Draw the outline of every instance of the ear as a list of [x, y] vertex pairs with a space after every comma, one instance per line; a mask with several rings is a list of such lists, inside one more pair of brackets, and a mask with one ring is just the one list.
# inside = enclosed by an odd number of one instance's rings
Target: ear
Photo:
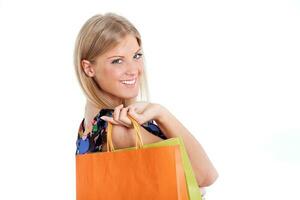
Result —
[[94, 67], [91, 63], [90, 61], [84, 59], [81, 61], [81, 65], [83, 69], [83, 70], [87, 76], [91, 77], [95, 76], [95, 71]]

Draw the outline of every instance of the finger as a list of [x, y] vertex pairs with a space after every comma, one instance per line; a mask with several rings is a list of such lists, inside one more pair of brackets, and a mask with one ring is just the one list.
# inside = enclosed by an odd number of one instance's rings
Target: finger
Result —
[[129, 107], [128, 115], [129, 115], [139, 123], [140, 125], [144, 123], [141, 118], [141, 115], [137, 114], [134, 108], [135, 107], [131, 107], [130, 109]]
[[121, 109], [119, 120], [125, 124], [125, 126], [129, 127], [127, 128], [132, 128], [133, 126], [131, 121], [128, 117], [128, 107]]
[[120, 110], [123, 106], [123, 104], [120, 105], [116, 107], [115, 108], [113, 114], [113, 116], [114, 120], [118, 122], [119, 120], [119, 116]]
[[127, 123], [125, 118], [125, 123], [121, 118], [121, 113], [125, 112], [127, 116], [127, 112], [125, 108], [121, 108], [119, 112], [119, 116], [118, 116], [117, 120], [114, 121], [116, 121], [120, 124], [124, 126], [129, 128], [130, 127], [130, 123], [129, 125], [128, 120]]
[[114, 111], [113, 115], [114, 121], [118, 122], [119, 124], [127, 127], [131, 127], [127, 124], [129, 123], [126, 123], [121, 120], [120, 119], [120, 114], [122, 109], [124, 109], [123, 106], [123, 104], [122, 104], [118, 106], [117, 106]]
[[104, 116], [99, 117], [105, 121], [109, 122], [115, 125], [119, 125], [119, 123], [115, 121], [112, 117]]

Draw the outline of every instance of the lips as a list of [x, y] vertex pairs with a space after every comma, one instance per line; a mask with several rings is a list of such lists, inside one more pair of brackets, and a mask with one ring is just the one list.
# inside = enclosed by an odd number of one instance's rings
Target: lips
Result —
[[137, 79], [137, 75], [136, 77], [132, 77], [127, 79], [121, 80], [119, 81], [130, 81], [136, 79]]
[[136, 81], [136, 79], [130, 79], [128, 80], [124, 80], [120, 82], [124, 84], [127, 85], [134, 85]]

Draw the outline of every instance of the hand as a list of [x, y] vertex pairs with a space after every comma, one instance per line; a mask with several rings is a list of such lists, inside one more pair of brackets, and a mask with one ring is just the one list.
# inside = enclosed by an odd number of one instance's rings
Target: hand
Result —
[[131, 121], [128, 117], [128, 115], [135, 119], [140, 125], [144, 124], [144, 123], [156, 118], [160, 113], [160, 105], [158, 104], [139, 101], [141, 102], [136, 102], [124, 108], [122, 104], [118, 106], [114, 109], [113, 116], [114, 117], [103, 116], [100, 118], [106, 121], [108, 121], [115, 125], [122, 125], [127, 127], [128, 128], [133, 128], [132, 122]]

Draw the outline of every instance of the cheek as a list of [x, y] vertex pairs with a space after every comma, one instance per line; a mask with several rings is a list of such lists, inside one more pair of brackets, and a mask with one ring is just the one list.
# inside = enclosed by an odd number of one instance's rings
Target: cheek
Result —
[[144, 65], [142, 64], [141, 63], [138, 67], [139, 75], [142, 75], [144, 71]]
[[120, 70], [119, 69], [105, 68], [104, 70], [103, 68], [101, 75], [100, 73], [102, 85], [105, 85], [105, 87], [111, 87], [117, 83], [121, 78], [123, 76], [121, 76], [123, 72]]
[[121, 74], [122, 74], [121, 70], [116, 69], [109, 67], [103, 69], [101, 75], [102, 73], [102, 75], [106, 80], [107, 78], [114, 79], [119, 79]]

